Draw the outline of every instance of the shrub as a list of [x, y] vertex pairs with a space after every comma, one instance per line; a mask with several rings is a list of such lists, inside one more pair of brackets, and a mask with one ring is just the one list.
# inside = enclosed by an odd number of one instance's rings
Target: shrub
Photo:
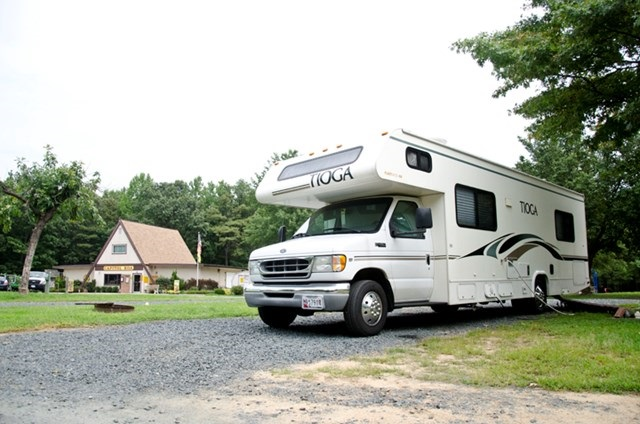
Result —
[[593, 267], [598, 271], [600, 283], [599, 291], [602, 292], [605, 288], [611, 291], [637, 291], [640, 287], [640, 259], [634, 259], [628, 260], [624, 254], [626, 250], [624, 246], [620, 246], [623, 253], [619, 254], [611, 252], [598, 252], [595, 257], [593, 263]]
[[237, 285], [232, 287], [231, 288], [231, 294], [236, 295], [243, 295], [243, 287], [239, 285]]
[[[96, 292], [96, 284], [95, 280], [91, 280], [93, 281], [87, 283], [86, 286], [87, 291], [90, 292]], [[74, 280], [74, 289], [80, 288], [82, 284], [83, 283], [79, 280]]]
[[64, 278], [60, 276], [59, 276], [55, 278], [54, 282], [54, 286], [53, 288], [57, 290], [64, 290], [66, 282]]
[[160, 277], [156, 279], [156, 283], [158, 286], [159, 290], [164, 291], [169, 290], [173, 290], [173, 282], [169, 279], [171, 278], [164, 277]]
[[196, 283], [196, 279], [192, 278], [185, 282], [185, 290], [214, 290], [219, 287], [218, 282], [212, 279], [199, 279]]
[[213, 292], [217, 295], [225, 295], [226, 293], [226, 291], [222, 288], [215, 288]]

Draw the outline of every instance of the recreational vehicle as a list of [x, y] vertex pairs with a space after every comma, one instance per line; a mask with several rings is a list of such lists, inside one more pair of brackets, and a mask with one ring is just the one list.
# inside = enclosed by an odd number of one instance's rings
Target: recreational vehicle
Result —
[[288, 239], [281, 230], [280, 242], [252, 251], [249, 262], [250, 280], [244, 291], [247, 305], [257, 307], [262, 321], [271, 327], [286, 328], [300, 315], [309, 315], [321, 311], [342, 311], [348, 331], [356, 336], [372, 336], [383, 330], [388, 312], [401, 307], [428, 306], [437, 312], [451, 312], [461, 307], [496, 302], [534, 312], [544, 307], [547, 297], [579, 292], [589, 285], [584, 198], [581, 194], [450, 147], [443, 140], [425, 138], [401, 129], [361, 143], [344, 142], [307, 156], [300, 156], [273, 164], [257, 188], [256, 197], [262, 203], [308, 208], [312, 211], [308, 220]]

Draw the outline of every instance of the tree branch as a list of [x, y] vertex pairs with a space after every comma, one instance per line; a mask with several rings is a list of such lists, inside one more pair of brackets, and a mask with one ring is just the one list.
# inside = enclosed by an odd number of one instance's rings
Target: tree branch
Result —
[[5, 183], [0, 181], [0, 186], [5, 194], [15, 198], [19, 200], [24, 204], [26, 204], [29, 202], [24, 197], [10, 189]]

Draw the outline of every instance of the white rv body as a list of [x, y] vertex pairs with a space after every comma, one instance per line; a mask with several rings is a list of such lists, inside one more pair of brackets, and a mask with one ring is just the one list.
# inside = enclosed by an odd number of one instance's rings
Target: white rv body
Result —
[[[531, 306], [538, 299], [580, 291], [589, 285], [584, 198], [581, 194], [452, 148], [441, 142], [420, 137], [403, 130], [397, 130], [376, 140], [350, 144], [344, 143], [312, 155], [292, 158], [273, 165], [257, 188], [256, 197], [260, 202], [315, 209], [356, 201], [356, 207], [337, 208], [344, 216], [338, 220], [356, 219], [359, 223], [380, 204], [389, 206], [379, 226], [363, 229], [335, 228], [326, 233], [298, 237], [258, 249], [250, 255], [250, 284], [244, 288], [247, 305], [258, 307], [263, 320], [274, 327], [286, 327], [299, 314], [309, 314], [318, 311], [344, 311], [348, 328], [356, 335], [371, 335], [381, 331], [388, 311], [405, 306], [430, 306], [437, 310], [481, 303], [511, 301], [513, 305]], [[409, 220], [414, 227], [411, 232], [398, 232], [393, 221], [396, 209], [413, 203], [422, 211], [430, 211], [432, 223], [427, 229], [414, 228], [417, 221]], [[329, 272], [314, 272], [314, 262], [344, 258], [344, 264]], [[311, 224], [307, 223], [297, 232], [303, 235]]]

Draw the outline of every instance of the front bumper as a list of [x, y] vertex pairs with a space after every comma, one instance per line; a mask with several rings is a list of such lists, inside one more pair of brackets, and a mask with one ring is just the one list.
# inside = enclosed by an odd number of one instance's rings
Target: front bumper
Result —
[[287, 307], [300, 309], [302, 304], [302, 297], [308, 295], [322, 295], [324, 299], [324, 311], [342, 311], [346, 305], [349, 295], [350, 283], [333, 283], [331, 284], [315, 284], [298, 286], [265, 284], [249, 284], [244, 287], [244, 295], [247, 305], [253, 307], [269, 306], [276, 307]]

